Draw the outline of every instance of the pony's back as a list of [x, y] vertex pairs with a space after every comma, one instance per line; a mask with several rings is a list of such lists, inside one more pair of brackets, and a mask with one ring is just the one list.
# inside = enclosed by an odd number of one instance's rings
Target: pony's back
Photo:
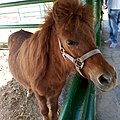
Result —
[[14, 53], [19, 49], [22, 44], [26, 39], [31, 37], [32, 33], [27, 31], [21, 30], [19, 31], [18, 31], [10, 35], [8, 39], [8, 47], [11, 54], [11, 52]]

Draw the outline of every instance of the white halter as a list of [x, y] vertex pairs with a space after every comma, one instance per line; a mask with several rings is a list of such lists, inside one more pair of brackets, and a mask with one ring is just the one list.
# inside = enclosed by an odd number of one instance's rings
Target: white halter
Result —
[[80, 74], [81, 75], [84, 77], [84, 76], [81, 72], [80, 70], [82, 69], [84, 65], [84, 61], [90, 57], [96, 54], [100, 53], [101, 54], [100, 50], [99, 49], [95, 49], [90, 51], [82, 56], [77, 58], [75, 58], [67, 53], [63, 47], [59, 40], [58, 39], [60, 50], [61, 52], [63, 57], [66, 58], [67, 58], [72, 62], [75, 64], [76, 69]]

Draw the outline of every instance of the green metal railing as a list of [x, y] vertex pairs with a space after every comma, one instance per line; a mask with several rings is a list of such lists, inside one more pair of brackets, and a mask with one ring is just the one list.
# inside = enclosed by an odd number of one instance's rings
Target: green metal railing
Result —
[[53, 0], [23, 0], [25, 1], [20, 1], [14, 2], [4, 3], [0, 4], [0, 8], [6, 7], [19, 6], [23, 5], [34, 4], [47, 2], [51, 2]]
[[94, 116], [95, 112], [94, 113], [95, 106], [94, 108], [95, 102], [95, 88], [92, 82], [89, 81], [83, 78], [77, 73], [76, 74], [74, 77], [74, 80], [72, 84], [71, 88], [65, 103], [63, 107], [63, 109], [60, 115], [59, 120], [94, 120], [95, 118], [95, 114]]
[[14, 24], [12, 25], [0, 25], [0, 29], [8, 29], [21, 28], [37, 28], [42, 25], [38, 24]]

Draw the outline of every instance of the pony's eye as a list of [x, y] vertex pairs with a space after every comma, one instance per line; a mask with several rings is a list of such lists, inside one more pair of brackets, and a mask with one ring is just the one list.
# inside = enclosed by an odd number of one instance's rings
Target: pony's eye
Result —
[[68, 39], [66, 42], [69, 46], [74, 46], [78, 45], [78, 42], [77, 41]]

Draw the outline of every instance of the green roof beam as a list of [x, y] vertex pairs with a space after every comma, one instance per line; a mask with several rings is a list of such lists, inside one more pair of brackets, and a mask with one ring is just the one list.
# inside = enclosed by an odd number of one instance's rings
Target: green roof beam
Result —
[[52, 0], [24, 0], [24, 1], [10, 2], [6, 3], [2, 3], [0, 4], [0, 8], [7, 7], [17, 6], [31, 4], [35, 4], [39, 3], [52, 2]]

